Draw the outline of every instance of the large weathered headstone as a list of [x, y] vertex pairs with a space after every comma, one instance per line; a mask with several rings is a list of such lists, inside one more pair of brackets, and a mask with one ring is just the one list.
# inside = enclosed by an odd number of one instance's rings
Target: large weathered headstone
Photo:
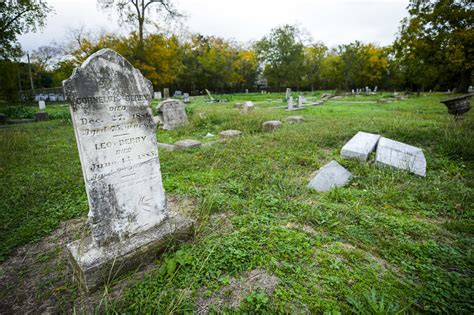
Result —
[[341, 157], [346, 158], [352, 158], [357, 159], [361, 161], [367, 161], [370, 153], [374, 151], [381, 136], [379, 135], [363, 132], [358, 132], [355, 136], [350, 139], [343, 147], [341, 150]]
[[179, 100], [169, 99], [162, 102], [157, 106], [157, 110], [159, 115], [159, 118], [162, 124], [162, 128], [166, 130], [171, 130], [183, 125], [187, 123], [187, 117], [185, 109], [185, 104]]
[[333, 160], [318, 170], [317, 174], [313, 177], [308, 185], [308, 188], [314, 189], [319, 192], [323, 192], [328, 191], [336, 187], [341, 187], [345, 185], [349, 182], [353, 175], [343, 167], [336, 161]]
[[155, 133], [156, 123], [152, 116], [150, 104], [153, 93], [152, 84], [124, 58], [110, 49], [103, 49], [92, 55], [80, 67], [75, 69], [71, 77], [63, 83], [65, 94], [70, 102], [70, 107], [89, 204], [89, 221], [92, 233], [91, 237], [76, 241], [67, 246], [74, 265], [87, 290], [93, 289], [119, 271], [125, 271], [153, 256], [166, 246], [165, 237], [179, 233], [186, 235], [192, 228], [192, 222], [169, 213], [163, 187]]
[[278, 129], [282, 126], [282, 122], [277, 120], [273, 120], [271, 121], [267, 121], [262, 124], [262, 128], [263, 132], [272, 132]]
[[426, 176], [426, 161], [422, 150], [418, 148], [396, 141], [382, 137], [377, 144], [376, 164], [390, 166], [404, 170], [407, 170], [419, 176]]

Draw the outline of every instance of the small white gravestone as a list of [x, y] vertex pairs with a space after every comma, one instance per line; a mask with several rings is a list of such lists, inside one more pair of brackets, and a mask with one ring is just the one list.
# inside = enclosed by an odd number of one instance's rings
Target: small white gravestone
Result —
[[243, 104], [242, 109], [242, 111], [245, 113], [247, 113], [251, 111], [253, 111], [254, 107], [254, 106], [253, 102], [249, 101], [247, 101]]
[[161, 100], [162, 96], [161, 92], [159, 90], [158, 92], [154, 92], [154, 99], [159, 100]]
[[376, 92], [377, 92], [378, 86], [375, 86], [373, 91]]
[[190, 102], [190, 98], [189, 93], [184, 93], [183, 96], [183, 101], [184, 103], [188, 103]]
[[325, 192], [330, 190], [336, 187], [341, 187], [345, 185], [349, 182], [353, 175], [343, 167], [336, 161], [333, 160], [318, 170], [317, 174], [313, 177], [308, 185], [309, 188], [314, 189], [319, 192]]
[[293, 110], [293, 97], [291, 96], [290, 95], [287, 99], [287, 110]]
[[46, 108], [45, 101], [42, 101], [42, 100], [38, 102], [39, 106], [40, 111], [41, 110], [44, 110]]
[[404, 170], [407, 170], [419, 176], [426, 176], [426, 160], [422, 150], [416, 147], [412, 146], [396, 141], [387, 138], [381, 137], [377, 145], [376, 159], [375, 160], [376, 164], [381, 165], [390, 166]]
[[297, 102], [297, 108], [302, 108], [303, 106], [304, 97], [302, 96], [298, 96], [298, 102], [297, 100], [298, 104]]
[[374, 151], [381, 136], [379, 135], [363, 132], [359, 132], [349, 140], [343, 147], [341, 151], [341, 157], [346, 158], [352, 158], [357, 159], [361, 161], [367, 161], [370, 153]]
[[242, 135], [242, 132], [238, 130], [226, 130], [219, 133], [219, 134], [221, 138], [227, 138], [234, 137]]
[[169, 88], [164, 88], [163, 91], [163, 95], [164, 99], [166, 99], [170, 98], [170, 93]]
[[156, 136], [156, 125], [150, 106], [153, 91], [151, 82], [147, 79], [124, 58], [111, 49], [102, 49], [89, 57], [80, 67], [75, 69], [71, 77], [63, 82], [65, 94], [70, 102], [70, 108], [89, 204], [89, 220], [92, 236], [67, 244], [71, 259], [79, 277], [87, 290], [92, 290], [105, 281], [110, 280], [110, 276], [129, 270], [153, 258], [167, 243], [166, 239], [178, 232], [188, 234], [193, 225], [191, 221], [170, 213], [168, 209], [161, 175]]
[[172, 99], [168, 99], [158, 104], [157, 109], [160, 121], [162, 125], [162, 129], [169, 130], [175, 129], [187, 123], [188, 122], [186, 113], [185, 108], [185, 104], [179, 100]]
[[245, 93], [248, 94], [249, 92], [249, 90], [247, 89], [245, 89]]
[[289, 97], [291, 97], [291, 88], [287, 88], [286, 91], [286, 98], [288, 101]]
[[[468, 93], [474, 93], [474, 87], [473, 86], [469, 86], [468, 91]], [[430, 91], [431, 93], [431, 90]]]

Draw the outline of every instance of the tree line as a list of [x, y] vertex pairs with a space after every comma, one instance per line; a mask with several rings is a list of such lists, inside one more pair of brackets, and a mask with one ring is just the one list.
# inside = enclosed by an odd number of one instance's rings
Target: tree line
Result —
[[[137, 2], [137, 11], [122, 12], [132, 24], [135, 18], [130, 12], [139, 12], [139, 29], [125, 36], [104, 33], [94, 35], [82, 29], [71, 31], [69, 43], [41, 47], [31, 53], [31, 72], [35, 88], [60, 86], [62, 81], [70, 76], [74, 67], [78, 66], [90, 55], [103, 48], [111, 48], [124, 56], [152, 82], [156, 91], [166, 87], [198, 94], [207, 89], [218, 93], [263, 90], [280, 91], [287, 87], [299, 90], [334, 89], [349, 91], [353, 89], [378, 86], [378, 89], [419, 91], [456, 89], [460, 92], [466, 91], [472, 80], [472, 69], [474, 65], [474, 23], [473, 4], [469, 1], [440, 0], [434, 1], [412, 1], [408, 7], [409, 17], [401, 21], [398, 36], [392, 45], [382, 47], [375, 44], [356, 41], [352, 43], [330, 48], [323, 43], [308, 40], [297, 26], [285, 25], [274, 28], [266, 36], [252, 43], [242, 43], [219, 37], [196, 34], [185, 35], [144, 32], [146, 1]], [[11, 100], [16, 99], [18, 89], [30, 89], [28, 65], [19, 58], [23, 55], [19, 46], [14, 42], [15, 34], [6, 32], [7, 38], [1, 38], [0, 61], [0, 98]], [[41, 21], [41, 10], [51, 10], [46, 6], [33, 8], [32, 18]], [[163, 1], [168, 14], [179, 15], [168, 1]], [[7, 28], [4, 15], [0, 27]], [[121, 0], [122, 11], [128, 2]], [[113, 1], [107, 1], [109, 8]], [[140, 12], [140, 3], [144, 6]], [[28, 26], [33, 28], [40, 24]]]

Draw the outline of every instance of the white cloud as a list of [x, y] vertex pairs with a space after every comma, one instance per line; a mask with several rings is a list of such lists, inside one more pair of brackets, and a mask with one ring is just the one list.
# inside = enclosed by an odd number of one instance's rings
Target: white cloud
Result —
[[[289, 1], [279, 0], [242, 0], [236, 1], [214, 0], [177, 0], [175, 6], [189, 16], [185, 22], [191, 32], [197, 32], [207, 35], [215, 35], [242, 41], [258, 40], [273, 28], [283, 24], [297, 24], [309, 32], [315, 40], [319, 40], [330, 46], [349, 43], [358, 40], [365, 42], [374, 42], [385, 46], [394, 40], [401, 19], [407, 15], [406, 8], [409, 0], [293, 0]], [[85, 26], [90, 29], [96, 29], [103, 28], [113, 32], [120, 32], [121, 28], [116, 21], [116, 15], [112, 16], [99, 10], [95, 0], [51, 0], [47, 2], [55, 8], [56, 14], [50, 16], [47, 22], [47, 26], [43, 32], [27, 34], [20, 37], [20, 42], [25, 49], [31, 50], [54, 41], [63, 42], [67, 28]]]

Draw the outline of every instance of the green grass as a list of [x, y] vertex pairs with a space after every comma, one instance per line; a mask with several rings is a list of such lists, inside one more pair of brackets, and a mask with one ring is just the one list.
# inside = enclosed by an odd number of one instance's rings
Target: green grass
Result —
[[[232, 102], [207, 104], [199, 98], [187, 107], [191, 124], [178, 130], [157, 132], [159, 141], [169, 143], [186, 138], [202, 140], [207, 131], [216, 134], [225, 129], [243, 130], [245, 136], [222, 144], [186, 151], [159, 151], [165, 188], [168, 193], [197, 200], [193, 216], [199, 221], [195, 240], [178, 248], [171, 248], [157, 263], [157, 268], [131, 286], [120, 298], [110, 301], [108, 311], [138, 313], [189, 312], [195, 310], [197, 300], [202, 291], [215, 292], [224, 286], [230, 278], [259, 267], [280, 278], [275, 291], [270, 297], [261, 292], [252, 292], [242, 302], [240, 311], [335, 313], [356, 312], [378, 314], [405, 312], [473, 313], [473, 307], [474, 151], [474, 113], [468, 113], [463, 121], [455, 122], [439, 101], [444, 96], [434, 95], [385, 104], [349, 103], [350, 100], [377, 100], [373, 97], [350, 97], [291, 113], [281, 109], [268, 109], [267, 103], [258, 104], [253, 112], [245, 115], [233, 107], [235, 101], [277, 99], [284, 97], [280, 94], [225, 95]], [[3, 260], [17, 247], [45, 236], [65, 220], [87, 214], [88, 208], [73, 131], [68, 119], [57, 119], [50, 122], [0, 128], [0, 210], [0, 252]], [[422, 148], [427, 159], [427, 177], [422, 178], [403, 172], [338, 158], [341, 147], [359, 130], [375, 133]], [[326, 193], [312, 192], [305, 187], [311, 173], [335, 158], [355, 175], [349, 186]], [[261, 122], [284, 118], [291, 115], [305, 116], [305, 124], [287, 125], [272, 134], [261, 133]], [[215, 214], [230, 213], [231, 228], [225, 228]], [[67, 107], [56, 111], [67, 113]]]

